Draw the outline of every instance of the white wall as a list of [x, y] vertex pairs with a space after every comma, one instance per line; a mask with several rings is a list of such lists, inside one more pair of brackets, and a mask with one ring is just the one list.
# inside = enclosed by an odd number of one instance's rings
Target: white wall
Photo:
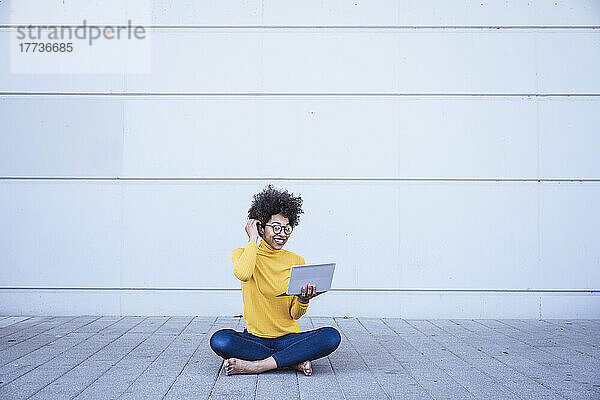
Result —
[[[312, 301], [307, 315], [387, 316], [409, 318], [600, 318], [600, 160], [600, 1], [467, 2], [399, 1], [265, 1], [209, 2], [153, 0], [150, 74], [11, 74], [9, 58], [0, 58], [0, 314], [241, 315], [241, 291], [231, 269], [231, 251], [247, 242], [243, 228], [252, 196], [269, 182], [303, 196], [305, 213], [286, 247], [312, 262], [337, 260], [333, 291]], [[11, 8], [4, 1], [0, 6], [0, 48], [5, 55], [10, 44]], [[63, 20], [58, 13], [32, 15], [27, 23], [50, 24], [80, 23]], [[120, 21], [123, 15], [95, 9], [99, 25]]]

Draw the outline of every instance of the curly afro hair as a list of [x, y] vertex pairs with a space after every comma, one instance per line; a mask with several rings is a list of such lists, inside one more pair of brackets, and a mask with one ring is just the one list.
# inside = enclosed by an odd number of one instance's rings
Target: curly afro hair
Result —
[[274, 188], [270, 184], [259, 193], [253, 196], [254, 199], [248, 212], [248, 219], [258, 219], [263, 227], [268, 222], [272, 215], [281, 214], [289, 220], [289, 224], [293, 227], [297, 226], [299, 222], [299, 215], [305, 212], [301, 208], [303, 201], [300, 196], [295, 197], [284, 189], [280, 190]]

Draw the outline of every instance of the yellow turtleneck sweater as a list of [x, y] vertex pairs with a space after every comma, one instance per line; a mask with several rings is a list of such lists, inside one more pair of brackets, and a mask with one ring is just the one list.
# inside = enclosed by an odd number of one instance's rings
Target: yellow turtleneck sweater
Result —
[[244, 310], [244, 318], [247, 331], [256, 336], [270, 338], [279, 337], [289, 333], [299, 333], [299, 326], [297, 320], [306, 312], [308, 305], [299, 302], [297, 296], [276, 296], [286, 291], [290, 272], [291, 266], [305, 264], [304, 258], [294, 253], [283, 249], [277, 250], [273, 248], [261, 238], [259, 245], [252, 241], [248, 241], [245, 248], [238, 248], [232, 251], [233, 270], [234, 274], [241, 282]]

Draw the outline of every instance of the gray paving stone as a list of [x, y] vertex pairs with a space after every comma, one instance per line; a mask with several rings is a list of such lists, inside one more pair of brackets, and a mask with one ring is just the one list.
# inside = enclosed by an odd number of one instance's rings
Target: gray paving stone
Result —
[[[339, 381], [334, 373], [332, 363], [329, 357], [325, 357], [311, 361], [312, 369], [312, 375], [306, 376], [302, 373], [296, 372], [298, 383], [299, 398], [304, 399], [314, 399], [325, 398], [333, 400], [344, 399], [344, 395], [341, 388]], [[299, 321], [300, 331], [306, 331], [318, 328], [322, 326], [334, 326], [334, 321], [330, 318], [301, 318]]]
[[[515, 328], [501, 321], [483, 320], [454, 320], [474, 333], [474, 341], [478, 342], [479, 346], [488, 348], [487, 352], [499, 360], [532, 379], [549, 388], [564, 398], [578, 398], [572, 394], [581, 392], [581, 396], [587, 396], [587, 393], [594, 391], [589, 386], [568, 377], [547, 363], [547, 359], [557, 359], [553, 355], [528, 345], [521, 340], [516, 339]], [[488, 343], [479, 342], [479, 338], [484, 338]], [[590, 371], [597, 371], [598, 369], [591, 366]]]
[[313, 375], [307, 376], [290, 368], [258, 374], [226, 376], [222, 367], [223, 360], [210, 349], [208, 340], [216, 330], [224, 328], [244, 329], [244, 318], [222, 316], [128, 317], [94, 316], [49, 317], [0, 316], [0, 396], [2, 400], [39, 399], [219, 399], [244, 398], [267, 399], [486, 399], [528, 399], [559, 400], [600, 399], [600, 322], [596, 320], [452, 320], [448, 319], [420, 320], [332, 317], [302, 317], [299, 322], [301, 332], [328, 325], [335, 327], [342, 333], [342, 342], [336, 351], [327, 357], [312, 361]]
[[34, 331], [38, 329], [41, 324], [43, 329], [44, 325], [55, 323], [61, 323], [66, 319], [63, 317], [31, 317], [26, 319], [20, 320], [13, 324], [9, 324], [6, 326], [0, 329], [0, 339], [7, 339], [2, 341], [3, 344], [7, 342], [9, 336], [17, 335], [21, 332]]
[[461, 356], [475, 367], [503, 384], [511, 391], [516, 394], [515, 398], [534, 399], [560, 399], [562, 398], [547, 387], [539, 383], [487, 354], [484, 349], [473, 344], [474, 337], [469, 335], [471, 332], [451, 321], [445, 320], [432, 320], [428, 322], [439, 328], [437, 338], [443, 345], [456, 354]]
[[48, 320], [52, 319], [54, 317], [6, 317], [0, 324], [0, 338], [28, 327], [34, 326]]
[[337, 378], [345, 398], [356, 396], [372, 396], [378, 398], [389, 398], [389, 394], [382, 385], [382, 372], [377, 369], [381, 360], [373, 355], [373, 343], [363, 341], [365, 331], [354, 318], [333, 318], [322, 322], [327, 322], [323, 325], [334, 326], [342, 334], [342, 340], [338, 348], [329, 357], [332, 363], [334, 373]]
[[[162, 335], [151, 336], [120, 360], [112, 365], [104, 374], [100, 376], [77, 395], [76, 399], [116, 399], [149, 367], [176, 338], [176, 337]], [[159, 328], [155, 325], [154, 329]]]
[[75, 368], [87, 359], [103, 349], [121, 335], [123, 335], [130, 329], [144, 320], [146, 318], [140, 317], [125, 317], [113, 324], [106, 327], [115, 334], [104, 336], [99, 334], [92, 337], [36, 368], [5, 385], [0, 388], [0, 398], [23, 399], [29, 398], [49, 385], [62, 376]]
[[[433, 360], [451, 376], [477, 398], [487, 398], [491, 397], [501, 399], [508, 399], [525, 398], [520, 395], [519, 388], [511, 387], [502, 379], [498, 379], [495, 374], [490, 374], [483, 370], [473, 366], [473, 359], [469, 358], [468, 347], [464, 348], [456, 347], [451, 336], [428, 321], [416, 321], [406, 321], [418, 332], [428, 339], [429, 345], [423, 349]], [[472, 354], [474, 359], [478, 359], [479, 354]]]

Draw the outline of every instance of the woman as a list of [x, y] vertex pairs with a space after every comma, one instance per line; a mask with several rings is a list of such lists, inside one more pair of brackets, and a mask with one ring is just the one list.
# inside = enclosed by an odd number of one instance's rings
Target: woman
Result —
[[236, 248], [232, 253], [233, 273], [241, 282], [244, 310], [245, 329], [242, 333], [231, 329], [221, 329], [211, 336], [210, 345], [214, 352], [225, 359], [224, 363], [226, 375], [263, 372], [269, 370], [290, 367], [302, 372], [307, 376], [313, 374], [310, 361], [326, 356], [334, 351], [340, 345], [341, 335], [334, 327], [328, 326], [299, 333], [298, 319], [307, 311], [310, 299], [319, 295], [315, 286], [308, 283], [299, 296], [276, 296], [286, 291], [291, 266], [305, 263], [304, 259], [296, 254], [283, 248], [298, 221], [302, 203], [302, 199], [268, 185], [261, 193], [256, 194], [248, 214], [249, 220], [244, 228], [249, 238], [245, 248]]

